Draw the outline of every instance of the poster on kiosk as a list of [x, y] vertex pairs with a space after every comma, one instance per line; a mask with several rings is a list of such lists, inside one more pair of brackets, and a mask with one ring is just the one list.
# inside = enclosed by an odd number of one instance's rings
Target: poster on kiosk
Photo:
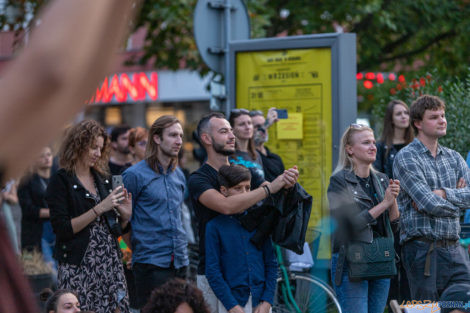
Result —
[[356, 61], [355, 34], [324, 34], [316, 35], [263, 39], [232, 42], [230, 46], [231, 71], [233, 75], [229, 93], [232, 106], [252, 110], [260, 110], [266, 114], [271, 107], [287, 111], [287, 116], [269, 128], [269, 141], [265, 144], [271, 151], [281, 156], [286, 168], [297, 165], [300, 173], [299, 182], [313, 198], [313, 205], [306, 240], [312, 242], [315, 238], [314, 229], [322, 233], [317, 258], [327, 260], [331, 257], [329, 232], [330, 228], [328, 206], [326, 194], [330, 176], [338, 158], [339, 142], [342, 132], [350, 123], [355, 122], [357, 110], [356, 97]]

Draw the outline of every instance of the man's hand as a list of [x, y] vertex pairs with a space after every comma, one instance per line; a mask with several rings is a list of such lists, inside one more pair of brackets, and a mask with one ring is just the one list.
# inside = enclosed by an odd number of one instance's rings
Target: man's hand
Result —
[[293, 166], [293, 167], [289, 169], [284, 171], [284, 180], [285, 184], [284, 188], [287, 189], [291, 188], [294, 186], [298, 179], [299, 174], [298, 169], [296, 165]]
[[271, 125], [279, 120], [278, 117], [278, 115], [275, 107], [271, 107], [268, 111], [267, 113], [266, 120], [266, 127], [270, 127]]
[[459, 189], [467, 187], [467, 185], [465, 179], [462, 177], [461, 177], [458, 182], [456, 187], [458, 188], [456, 189]]
[[271, 308], [271, 304], [269, 302], [265, 301], [261, 301], [258, 306], [257, 306], [253, 312], [254, 313], [269, 313], [269, 312]]
[[230, 313], [245, 313], [243, 309], [240, 305], [236, 305], [236, 306], [230, 309], [229, 312]]
[[439, 189], [431, 191], [438, 196], [439, 196], [444, 199], [446, 199], [446, 194], [445, 190], [442, 189]]

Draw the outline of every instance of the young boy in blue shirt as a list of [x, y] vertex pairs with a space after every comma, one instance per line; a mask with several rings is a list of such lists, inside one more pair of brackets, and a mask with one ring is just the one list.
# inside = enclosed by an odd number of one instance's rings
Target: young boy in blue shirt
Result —
[[[205, 273], [208, 281], [218, 300], [218, 313], [226, 312], [233, 313], [267, 313], [271, 311], [276, 286], [277, 274], [277, 265], [271, 241], [267, 239], [260, 251], [249, 240], [256, 231], [250, 232], [243, 227], [238, 219], [244, 213], [236, 215], [220, 215], [210, 221], [206, 227], [206, 266]], [[219, 170], [220, 192], [227, 197], [251, 191], [250, 186], [251, 175], [248, 169], [240, 165], [224, 165]]]

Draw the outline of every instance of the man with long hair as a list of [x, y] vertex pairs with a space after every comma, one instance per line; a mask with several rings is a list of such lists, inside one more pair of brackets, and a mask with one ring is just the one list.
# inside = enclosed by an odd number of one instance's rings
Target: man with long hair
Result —
[[150, 128], [149, 133], [145, 159], [127, 169], [123, 174], [124, 185], [134, 196], [131, 223], [132, 230], [131, 239], [133, 254], [133, 269], [135, 280], [138, 307], [141, 308], [147, 302], [152, 290], [174, 277], [185, 278], [188, 264], [187, 241], [181, 218], [181, 207], [184, 197], [184, 192], [186, 185], [184, 174], [177, 166], [178, 154], [182, 146], [183, 130], [180, 122], [176, 117], [166, 115], [157, 119]]

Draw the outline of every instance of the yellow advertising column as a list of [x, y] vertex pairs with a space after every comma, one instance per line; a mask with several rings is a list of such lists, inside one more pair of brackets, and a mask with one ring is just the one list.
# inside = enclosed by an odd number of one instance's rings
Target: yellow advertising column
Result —
[[[332, 81], [331, 48], [309, 48], [307, 49], [295, 49], [260, 51], [240, 52], [236, 53], [236, 107], [252, 110], [260, 110], [266, 113], [269, 108], [288, 109], [288, 119], [281, 120], [269, 129], [269, 141], [267, 145], [273, 152], [281, 156], [286, 168], [298, 165], [300, 173], [299, 182], [313, 197], [313, 204], [309, 228], [320, 228], [324, 226], [322, 222], [329, 216], [326, 192], [332, 167]], [[329, 236], [322, 236], [322, 242], [318, 257], [323, 259], [330, 258]]]

